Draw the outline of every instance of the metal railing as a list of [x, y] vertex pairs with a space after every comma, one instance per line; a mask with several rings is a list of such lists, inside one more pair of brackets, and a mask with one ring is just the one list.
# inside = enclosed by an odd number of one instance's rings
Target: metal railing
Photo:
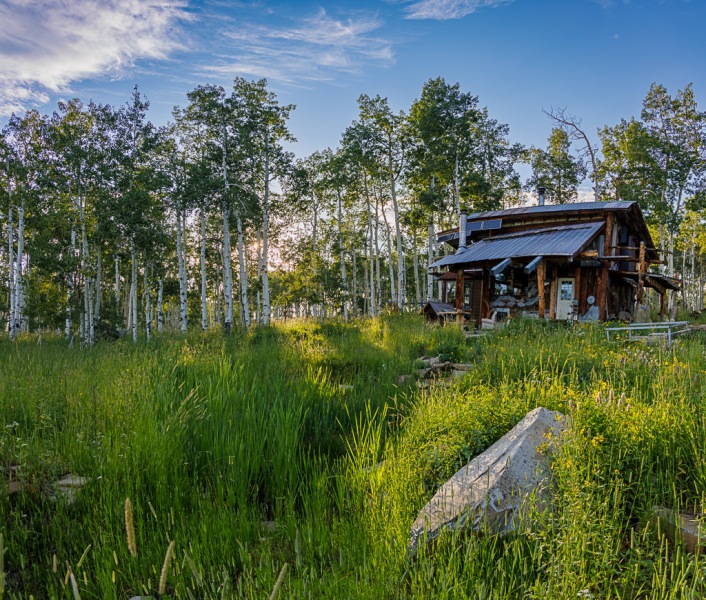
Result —
[[[636, 323], [621, 327], [612, 327], [606, 328], [607, 341], [611, 340], [611, 333], [624, 332], [628, 332], [628, 341], [644, 340], [649, 338], [654, 340], [656, 336], [664, 337], [667, 341], [668, 346], [672, 344], [674, 337], [690, 331], [689, 325], [688, 321], [671, 321], [673, 322], [650, 323]], [[647, 334], [641, 334], [642, 331]]]

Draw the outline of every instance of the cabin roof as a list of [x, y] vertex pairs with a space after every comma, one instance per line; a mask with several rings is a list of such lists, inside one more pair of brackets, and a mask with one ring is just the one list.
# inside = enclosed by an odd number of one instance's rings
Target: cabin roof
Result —
[[533, 258], [539, 256], [567, 257], [572, 259], [585, 248], [604, 226], [604, 221], [555, 226], [547, 228], [516, 232], [482, 239], [459, 251], [452, 255], [448, 255], [433, 263], [430, 268], [460, 264], [471, 264], [502, 260], [508, 258]]
[[[577, 223], [593, 222], [606, 219], [609, 213], [621, 213], [620, 221], [628, 225], [637, 237], [646, 243], [648, 256], [652, 258], [657, 256], [653, 242], [638, 203], [634, 201], [607, 201], [605, 202], [586, 202], [566, 204], [522, 207], [473, 213], [467, 216], [467, 236], [469, 240], [487, 237], [498, 237], [509, 230], [526, 229], [535, 229], [542, 226], [555, 228]], [[453, 247], [458, 247], [459, 229], [454, 228], [437, 233], [437, 241], [447, 243]]]
[[575, 213], [595, 211], [626, 211], [630, 210], [632, 206], [638, 204], [633, 201], [606, 201], [604, 202], [580, 202], [567, 204], [520, 207], [490, 211], [478, 212], [470, 214], [467, 217], [469, 221], [493, 218], [505, 218], [514, 216], [535, 215], [562, 213]]

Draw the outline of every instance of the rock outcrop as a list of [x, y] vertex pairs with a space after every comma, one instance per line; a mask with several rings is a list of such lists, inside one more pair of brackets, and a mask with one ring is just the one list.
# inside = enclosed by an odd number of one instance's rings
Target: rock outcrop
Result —
[[540, 504], [546, 499], [547, 487], [545, 482], [549, 474], [549, 457], [547, 452], [541, 452], [540, 447], [558, 436], [566, 427], [566, 418], [559, 413], [540, 407], [530, 412], [509, 432], [484, 452], [473, 459], [441, 487], [430, 501], [420, 512], [411, 529], [409, 551], [415, 553], [419, 545], [435, 539], [445, 530], [465, 529], [503, 533], [512, 530], [516, 525], [516, 518], [531, 497]]

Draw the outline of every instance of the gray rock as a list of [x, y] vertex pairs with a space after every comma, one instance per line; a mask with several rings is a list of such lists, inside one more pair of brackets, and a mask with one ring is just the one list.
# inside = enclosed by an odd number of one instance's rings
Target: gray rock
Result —
[[632, 316], [630, 312], [626, 311], [619, 311], [618, 315], [618, 319], [622, 321], [630, 322], [632, 318]]
[[546, 453], [537, 452], [539, 447], [566, 429], [566, 418], [559, 413], [540, 407], [530, 412], [509, 432], [483, 453], [476, 457], [441, 487], [430, 501], [420, 512], [411, 528], [409, 550], [414, 553], [420, 544], [433, 540], [446, 530], [466, 529], [496, 533], [506, 533], [514, 528], [521, 509], [529, 506], [527, 502], [533, 493], [536, 502], [540, 505], [546, 500], [546, 488], [545, 481], [549, 474], [549, 458]]
[[54, 490], [54, 497], [58, 499], [61, 498], [69, 504], [73, 503], [76, 499], [79, 491], [87, 484], [87, 478], [78, 475], [68, 474], [53, 484]]
[[452, 365], [453, 369], [457, 371], [470, 371], [474, 368], [472, 364], [461, 363], [457, 363]]
[[599, 310], [598, 306], [594, 305], [595, 306], [591, 306], [583, 316], [579, 317], [579, 322], [598, 322], [599, 318]]
[[698, 515], [693, 513], [681, 512], [677, 512], [671, 509], [655, 506], [653, 509], [652, 519], [655, 524], [659, 523], [660, 529], [672, 542], [681, 541], [684, 545], [687, 551], [691, 553], [703, 553], [706, 549], [706, 532], [702, 531], [703, 515]]

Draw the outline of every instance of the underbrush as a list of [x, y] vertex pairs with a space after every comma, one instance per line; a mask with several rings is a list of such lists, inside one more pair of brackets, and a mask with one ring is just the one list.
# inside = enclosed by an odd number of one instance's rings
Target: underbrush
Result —
[[[516, 321], [502, 331], [467, 342], [459, 329], [430, 327], [410, 315], [349, 323], [298, 321], [225, 337], [217, 333], [159, 337], [151, 342], [102, 344], [90, 350], [68, 349], [62, 339], [0, 344], [0, 466], [4, 480], [23, 486], [21, 492], [0, 495], [6, 598], [75, 598], [74, 589], [83, 598], [124, 598], [139, 594], [157, 596], [167, 547], [174, 541], [175, 554], [167, 571], [162, 598], [268, 598], [284, 563], [289, 567], [279, 596], [285, 598], [699, 598], [706, 596], [702, 560], [668, 541], [650, 519], [654, 505], [702, 512], [706, 487], [706, 357], [702, 333], [680, 340], [672, 349], [606, 342], [603, 327]], [[407, 551], [410, 524], [441, 482], [500, 437], [537, 405], [560, 411], [570, 419], [570, 428], [552, 463], [552, 504], [548, 510], [530, 515], [511, 536], [449, 534], [411, 558]], [[423, 392], [398, 376], [414, 372], [418, 357], [437, 355], [473, 363], [472, 371], [452, 385]], [[52, 495], [52, 482], [70, 471], [89, 480], [73, 504]], [[125, 498], [132, 502], [137, 554], [132, 557], [126, 537]]]

